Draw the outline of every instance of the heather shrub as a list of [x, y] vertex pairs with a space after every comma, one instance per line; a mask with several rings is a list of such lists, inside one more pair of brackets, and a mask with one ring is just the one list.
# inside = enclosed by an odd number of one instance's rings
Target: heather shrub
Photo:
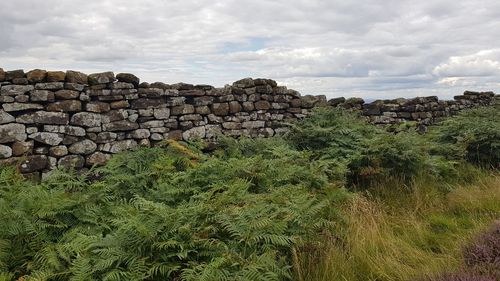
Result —
[[494, 278], [489, 276], [485, 276], [463, 272], [463, 273], [446, 274], [438, 277], [434, 278], [427, 279], [427, 281], [494, 281], [498, 280]]
[[464, 250], [464, 259], [466, 266], [470, 268], [472, 271], [481, 273], [487, 275], [493, 276], [498, 280], [500, 280], [500, 221], [496, 221], [492, 227], [483, 233], [474, 238], [474, 239]]

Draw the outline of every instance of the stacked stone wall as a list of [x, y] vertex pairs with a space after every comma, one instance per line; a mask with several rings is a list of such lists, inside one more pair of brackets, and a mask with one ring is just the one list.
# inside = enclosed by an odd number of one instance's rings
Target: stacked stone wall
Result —
[[490, 104], [495, 97], [493, 93], [478, 93], [468, 92], [452, 101], [440, 101], [435, 97], [381, 101], [367, 104], [361, 99], [354, 98], [348, 99], [338, 98], [327, 101], [325, 96], [302, 96], [296, 91], [280, 86], [273, 80], [244, 78], [222, 88], [216, 88], [209, 85], [194, 85], [182, 83], [170, 85], [160, 82], [150, 83], [140, 83], [139, 78], [132, 74], [107, 72], [88, 75], [77, 71], [55, 71], [33, 70], [26, 73], [22, 70], [6, 71], [0, 68], [0, 165], [17, 164], [21, 172], [35, 177], [46, 175], [56, 167], [82, 169], [103, 164], [114, 154], [140, 146], [152, 146], [166, 139], [185, 140], [196, 138], [213, 139], [220, 134], [231, 136], [269, 137], [287, 131], [286, 123], [305, 117], [317, 106], [338, 106], [359, 111], [375, 124], [390, 124], [412, 120], [425, 125], [432, 123], [437, 118], [451, 115], [465, 108]]

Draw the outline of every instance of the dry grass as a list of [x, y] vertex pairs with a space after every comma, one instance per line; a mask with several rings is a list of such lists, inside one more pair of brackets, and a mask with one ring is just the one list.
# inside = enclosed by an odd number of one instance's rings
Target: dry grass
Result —
[[500, 175], [488, 175], [473, 184], [453, 186], [443, 186], [439, 183], [421, 179], [410, 186], [405, 186], [395, 181], [386, 184], [372, 193], [360, 193], [352, 199], [345, 210], [350, 219], [336, 237], [325, 235], [323, 246], [298, 252], [296, 266], [301, 268], [295, 271], [301, 273], [297, 280], [326, 281], [344, 280], [349, 281], [388, 280], [386, 281], [417, 280], [456, 270], [462, 266], [462, 249], [474, 234], [486, 228], [491, 222], [500, 217]]

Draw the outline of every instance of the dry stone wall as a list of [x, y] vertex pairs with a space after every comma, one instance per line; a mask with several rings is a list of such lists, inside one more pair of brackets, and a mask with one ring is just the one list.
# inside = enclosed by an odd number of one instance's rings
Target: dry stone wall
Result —
[[140, 146], [151, 146], [165, 139], [186, 140], [196, 138], [211, 139], [220, 134], [231, 136], [267, 137], [287, 131], [286, 123], [304, 117], [316, 106], [338, 106], [360, 111], [372, 122], [378, 124], [389, 124], [412, 120], [428, 125], [438, 117], [451, 115], [462, 109], [478, 105], [489, 105], [495, 97], [493, 93], [476, 93], [468, 92], [452, 101], [439, 101], [436, 97], [418, 98], [409, 100], [401, 99], [364, 104], [364, 100], [338, 98], [327, 101], [325, 96], [302, 96], [296, 91], [280, 86], [273, 80], [245, 78], [219, 89], [208, 85], [194, 85], [182, 83], [171, 85], [159, 82], [142, 84], [134, 74], [106, 72], [87, 75], [76, 71], [57, 71], [33, 70], [26, 73], [22, 70], [6, 71], [0, 68], [0, 165], [17, 164], [21, 172], [36, 177], [47, 174], [56, 167], [83, 169], [104, 163], [114, 154]]

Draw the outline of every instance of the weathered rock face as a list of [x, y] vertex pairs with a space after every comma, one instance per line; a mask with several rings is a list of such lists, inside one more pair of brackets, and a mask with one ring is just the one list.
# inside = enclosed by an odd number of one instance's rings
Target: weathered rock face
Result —
[[29, 71], [26, 75], [26, 77], [29, 83], [35, 83], [44, 82], [45, 79], [47, 75], [47, 71], [38, 69], [34, 69], [36, 70]]
[[132, 74], [128, 73], [119, 73], [116, 77], [118, 81], [123, 82], [130, 83], [134, 85], [136, 87], [138, 87], [140, 81], [138, 77]]
[[0, 143], [8, 143], [18, 141], [23, 141], [27, 139], [26, 129], [24, 125], [20, 124], [10, 123], [12, 124], [0, 125]]
[[55, 167], [79, 169], [103, 164], [114, 154], [141, 146], [155, 145], [165, 139], [184, 140], [217, 138], [221, 134], [231, 136], [267, 137], [287, 131], [286, 123], [307, 116], [313, 107], [322, 106], [342, 107], [352, 110], [359, 110], [370, 121], [377, 124], [392, 124], [409, 120], [425, 125], [432, 123], [435, 119], [454, 114], [463, 109], [479, 105], [489, 105], [496, 96], [492, 93], [465, 92], [453, 101], [441, 101], [434, 97], [377, 101], [369, 104], [358, 98], [337, 98], [327, 101], [325, 96], [302, 96], [296, 91], [280, 86], [273, 80], [245, 78], [223, 88], [217, 88], [207, 85], [194, 85], [182, 83], [171, 85], [159, 82], [143, 83], [134, 74], [122, 73], [115, 76], [112, 72], [107, 72], [87, 75], [76, 71], [55, 71], [33, 70], [26, 73], [22, 70], [6, 71], [0, 68], [0, 165], [17, 164], [23, 173], [46, 173]]
[[90, 74], [88, 77], [88, 81], [90, 85], [106, 84], [115, 81], [115, 77], [113, 73], [114, 72], [106, 72], [102, 73]]
[[40, 111], [36, 111], [38, 112], [23, 114], [16, 118], [16, 123], [29, 124], [53, 124], [64, 125], [68, 124], [69, 120], [69, 116], [65, 113], [52, 112]]
[[97, 148], [97, 144], [90, 140], [82, 140], [82, 141], [72, 144], [68, 149], [69, 152], [73, 154], [83, 154], [85, 155], [93, 153]]
[[86, 74], [79, 72], [70, 70], [66, 72], [66, 78], [65, 76], [66, 82], [71, 83], [81, 84], [85, 85], [88, 84], [88, 77]]
[[15, 117], [12, 115], [8, 113], [3, 110], [0, 110], [0, 124], [10, 123], [15, 121]]
[[63, 139], [59, 134], [55, 133], [42, 132], [38, 132], [33, 134], [29, 135], [29, 138], [34, 140], [37, 142], [51, 146], [55, 146], [59, 144], [63, 141]]
[[11, 147], [4, 145], [0, 145], [0, 159], [3, 159], [8, 158], [12, 156], [12, 151]]

